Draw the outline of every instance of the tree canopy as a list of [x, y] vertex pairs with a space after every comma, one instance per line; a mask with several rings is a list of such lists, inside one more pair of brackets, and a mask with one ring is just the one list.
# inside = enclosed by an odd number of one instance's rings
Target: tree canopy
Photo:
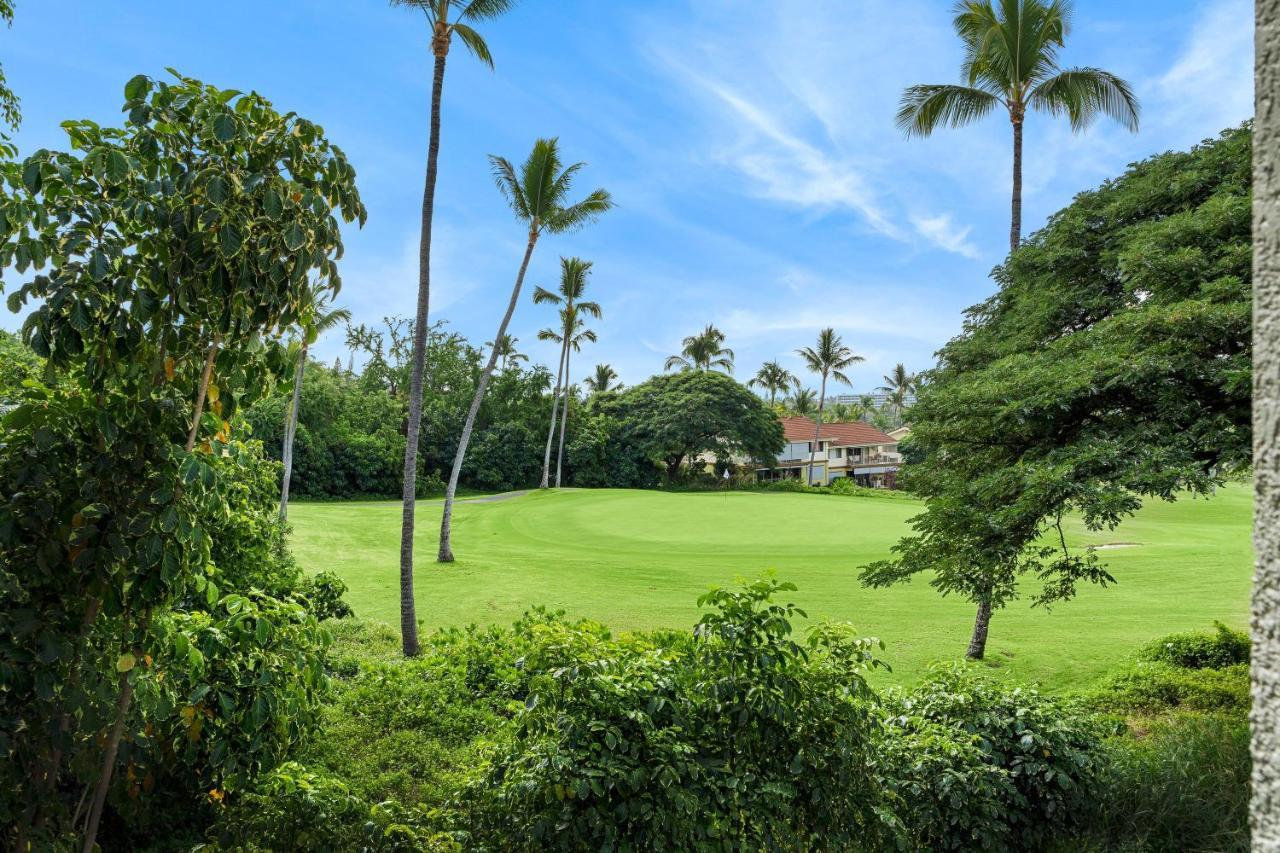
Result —
[[1092, 529], [1110, 528], [1140, 506], [1143, 495], [1171, 499], [1184, 492], [1206, 493], [1249, 462], [1251, 355], [1251, 131], [1242, 126], [1184, 153], [1166, 153], [1134, 165], [1121, 177], [1080, 195], [995, 271], [998, 293], [968, 311], [963, 333], [943, 348], [912, 412], [912, 443], [921, 460], [904, 468], [904, 484], [927, 500], [927, 511], [913, 520], [915, 535], [898, 544], [894, 558], [864, 568], [863, 583], [881, 587], [933, 569], [935, 587], [999, 607], [1015, 595], [1018, 575], [1033, 570], [1045, 582], [1033, 599], [1040, 604], [1071, 597], [1079, 580], [1111, 581], [1092, 553], [1071, 553], [1055, 529], [1064, 513], [1079, 512]]

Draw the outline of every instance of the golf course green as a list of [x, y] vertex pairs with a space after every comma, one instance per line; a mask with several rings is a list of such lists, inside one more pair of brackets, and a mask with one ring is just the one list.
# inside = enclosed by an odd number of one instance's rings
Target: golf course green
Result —
[[[458, 504], [454, 524], [455, 564], [435, 563], [439, 502], [419, 502], [415, 590], [419, 618], [427, 627], [510, 622], [537, 603], [602, 622], [617, 630], [691, 626], [698, 619], [697, 597], [711, 585], [724, 585], [771, 570], [800, 588], [791, 598], [813, 618], [851, 621], [862, 633], [883, 639], [895, 681], [914, 681], [931, 662], [960, 658], [968, 638], [974, 612], [969, 602], [939, 596], [924, 577], [890, 590], [864, 590], [857, 581], [858, 566], [887, 555], [921, 505], [911, 500], [784, 493], [674, 493], [621, 490], [566, 490], [528, 493], [506, 499]], [[1090, 587], [1048, 612], [1022, 599], [993, 615], [987, 664], [1020, 679], [1064, 689], [1088, 683], [1151, 638], [1175, 631], [1208, 628], [1215, 619], [1240, 628], [1246, 624], [1252, 555], [1250, 542], [1251, 496], [1247, 486], [1232, 485], [1211, 498], [1152, 503], [1114, 532], [1090, 533], [1074, 521], [1067, 530], [1072, 545], [1110, 545], [1099, 553], [1118, 583], [1105, 589]], [[351, 587], [347, 597], [359, 617], [398, 625], [399, 502], [345, 502], [290, 505], [293, 550], [306, 572], [334, 571]]]

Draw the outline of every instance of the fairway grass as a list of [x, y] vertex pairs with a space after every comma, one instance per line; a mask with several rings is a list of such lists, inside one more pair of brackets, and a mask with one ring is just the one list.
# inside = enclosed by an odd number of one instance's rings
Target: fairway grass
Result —
[[[966, 601], [938, 596], [925, 577], [888, 590], [865, 590], [857, 582], [858, 566], [885, 557], [922, 505], [906, 500], [779, 493], [672, 493], [624, 490], [539, 491], [507, 500], [460, 503], [454, 511], [454, 564], [435, 563], [440, 504], [419, 502], [415, 579], [418, 616], [426, 627], [513, 622], [526, 608], [541, 604], [600, 621], [617, 630], [691, 626], [699, 617], [695, 599], [711, 585], [727, 585], [770, 569], [800, 589], [787, 597], [808, 611], [810, 620], [826, 618], [853, 622], [861, 633], [883, 639], [895, 681], [915, 681], [933, 661], [959, 659], [969, 636], [974, 610]], [[1071, 544], [1132, 543], [1098, 552], [1118, 583], [1105, 589], [1089, 587], [1051, 612], [1031, 607], [1025, 597], [992, 616], [987, 665], [1016, 677], [1063, 689], [1087, 684], [1151, 638], [1175, 631], [1208, 628], [1215, 618], [1235, 627], [1246, 626], [1251, 565], [1249, 488], [1235, 484], [1211, 499], [1153, 502], [1115, 531], [1089, 534], [1078, 522], [1067, 526]], [[334, 570], [350, 585], [349, 600], [359, 617], [398, 625], [399, 502], [346, 502], [290, 505], [293, 551], [306, 571]]]

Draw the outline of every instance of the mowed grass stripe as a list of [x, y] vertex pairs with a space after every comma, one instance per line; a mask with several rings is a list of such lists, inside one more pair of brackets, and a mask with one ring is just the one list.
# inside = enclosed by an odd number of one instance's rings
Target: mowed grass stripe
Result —
[[[698, 616], [695, 599], [711, 585], [726, 585], [769, 568], [801, 588], [792, 598], [815, 618], [843, 619], [886, 642], [894, 680], [915, 680], [931, 662], [960, 656], [971, 628], [972, 608], [967, 602], [939, 597], [924, 578], [890, 590], [865, 590], [856, 582], [858, 566], [887, 555], [921, 505], [911, 501], [772, 493], [670, 493], [621, 490], [569, 490], [534, 493], [504, 501], [459, 504], [455, 517], [456, 564], [434, 563], [440, 506], [424, 503], [418, 507], [416, 590], [419, 616], [428, 627], [511, 622], [530, 606], [541, 604], [600, 621], [618, 630], [691, 626]], [[1057, 605], [1052, 614], [1020, 600], [994, 616], [989, 647], [990, 664], [1019, 678], [1067, 688], [1089, 682], [1150, 638], [1174, 631], [1207, 627], [1216, 618], [1238, 627], [1246, 625], [1251, 568], [1249, 488], [1232, 485], [1211, 499], [1153, 502], [1114, 532], [1090, 533], [1076, 520], [1066, 526], [1072, 545], [1124, 542], [1136, 545], [1099, 552], [1119, 582], [1109, 589], [1085, 588], [1075, 600]], [[398, 502], [292, 504], [293, 549], [306, 571], [335, 570], [351, 586], [348, 598], [361, 617], [398, 624]]]

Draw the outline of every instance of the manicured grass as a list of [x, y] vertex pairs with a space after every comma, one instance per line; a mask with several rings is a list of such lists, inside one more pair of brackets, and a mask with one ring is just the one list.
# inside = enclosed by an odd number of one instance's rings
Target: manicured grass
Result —
[[[889, 590], [863, 590], [855, 578], [860, 564], [886, 556], [920, 506], [913, 501], [776, 493], [669, 493], [617, 490], [537, 492], [506, 501], [459, 504], [455, 518], [455, 564], [435, 564], [440, 505], [419, 503], [416, 578], [418, 617], [428, 626], [511, 621], [531, 605], [543, 604], [622, 629], [691, 626], [698, 617], [695, 599], [711, 585], [727, 585], [770, 568], [800, 588], [792, 598], [814, 617], [849, 620], [866, 634], [884, 639], [895, 680], [914, 680], [931, 661], [959, 658], [968, 639], [973, 613], [968, 602], [941, 598], [924, 579]], [[1174, 631], [1208, 627], [1215, 618], [1237, 627], [1246, 626], [1251, 565], [1249, 488], [1232, 485], [1212, 499], [1150, 504], [1117, 531], [1090, 535], [1077, 523], [1067, 530], [1072, 543], [1138, 543], [1100, 552], [1119, 583], [1107, 589], [1088, 588], [1050, 613], [1019, 600], [993, 617], [988, 650], [989, 664], [1018, 677], [1061, 689], [1087, 683], [1151, 638]], [[359, 616], [398, 625], [398, 502], [293, 504], [294, 552], [307, 571], [334, 570], [352, 587], [348, 597]]]

